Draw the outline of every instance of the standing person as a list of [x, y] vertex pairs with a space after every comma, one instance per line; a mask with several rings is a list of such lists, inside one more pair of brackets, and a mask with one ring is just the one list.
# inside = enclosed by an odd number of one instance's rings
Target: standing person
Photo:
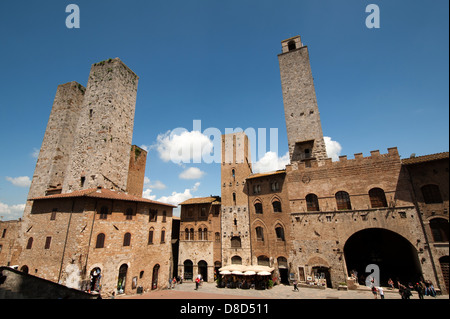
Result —
[[172, 279], [169, 278], [168, 289], [171, 289], [172, 287]]
[[377, 288], [378, 290], [379, 295], [380, 293], [380, 298], [383, 299], [384, 299], [384, 291], [382, 287], [381, 286]]
[[196, 286], [195, 290], [198, 290], [199, 285], [200, 281], [199, 277], [197, 275], [197, 278], [195, 280], [195, 286]]
[[421, 283], [416, 283], [414, 286], [414, 291], [415, 289], [418, 293], [420, 299], [424, 299], [423, 291]]

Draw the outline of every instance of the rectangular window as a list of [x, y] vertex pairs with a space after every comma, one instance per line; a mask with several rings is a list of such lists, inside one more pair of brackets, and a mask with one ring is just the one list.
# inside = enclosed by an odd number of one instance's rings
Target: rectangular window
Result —
[[161, 233], [161, 243], [165, 243], [165, 230], [162, 230]]
[[44, 249], [50, 249], [51, 241], [52, 237], [48, 236], [50, 237], [46, 237], [45, 245]]
[[57, 209], [55, 207], [52, 211], [50, 218], [50, 220], [55, 220], [56, 218]]

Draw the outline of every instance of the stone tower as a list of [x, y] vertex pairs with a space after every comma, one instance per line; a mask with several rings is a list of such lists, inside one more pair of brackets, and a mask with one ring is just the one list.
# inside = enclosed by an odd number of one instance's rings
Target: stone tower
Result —
[[125, 65], [120, 59], [116, 58], [101, 62], [92, 65], [82, 107], [82, 112], [78, 121], [75, 141], [69, 162], [68, 175], [63, 184], [63, 193], [95, 187], [101, 187], [123, 191], [127, 191], [127, 184], [129, 168], [138, 80], [138, 76]]
[[320, 166], [327, 157], [326, 149], [323, 136], [320, 118], [309, 59], [308, 48], [301, 43], [300, 36], [296, 36], [282, 41], [282, 53], [278, 55], [280, 69], [286, 124], [288, 138], [289, 150], [291, 162], [299, 161], [303, 161], [307, 167], [310, 166], [310, 160], [317, 160]]
[[42, 144], [36, 165], [28, 196], [29, 199], [35, 197], [61, 193], [62, 186], [69, 163], [69, 159], [73, 144], [76, 128], [81, 112], [85, 92], [85, 88], [76, 82], [70, 82], [58, 86]]
[[221, 177], [222, 192], [221, 196], [222, 204], [222, 258], [224, 265], [241, 262], [244, 265], [251, 265], [251, 252], [249, 222], [248, 194], [246, 182], [246, 178], [252, 173], [251, 165], [249, 140], [244, 132], [222, 135], [222, 154]]

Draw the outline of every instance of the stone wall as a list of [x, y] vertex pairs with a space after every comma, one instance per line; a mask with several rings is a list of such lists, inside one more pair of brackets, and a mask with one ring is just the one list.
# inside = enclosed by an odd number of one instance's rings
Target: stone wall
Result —
[[63, 186], [63, 193], [100, 186], [110, 189], [110, 188], [126, 192], [133, 128], [138, 80], [138, 76], [125, 65], [120, 59], [116, 58], [94, 64], [91, 69], [82, 108], [82, 112], [78, 122], [75, 141], [69, 162], [69, 166]]

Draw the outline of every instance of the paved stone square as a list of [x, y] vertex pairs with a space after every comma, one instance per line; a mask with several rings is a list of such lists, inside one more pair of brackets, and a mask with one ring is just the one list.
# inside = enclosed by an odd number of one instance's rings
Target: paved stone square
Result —
[[[328, 288], [324, 289], [299, 287], [299, 291], [293, 291], [293, 286], [277, 285], [268, 290], [240, 289], [217, 288], [215, 283], [203, 283], [199, 289], [195, 291], [195, 284], [191, 283], [178, 284], [174, 289], [166, 289], [157, 291], [153, 291], [139, 295], [119, 296], [120, 299], [375, 299], [368, 287], [367, 290], [361, 288], [358, 290], [340, 291]], [[385, 293], [385, 299], [402, 299], [397, 290], [391, 291], [384, 289]], [[434, 297], [424, 296], [425, 300], [442, 299], [449, 299], [448, 295]], [[417, 293], [413, 292], [411, 299], [419, 299]], [[380, 300], [380, 295], [376, 297]]]

